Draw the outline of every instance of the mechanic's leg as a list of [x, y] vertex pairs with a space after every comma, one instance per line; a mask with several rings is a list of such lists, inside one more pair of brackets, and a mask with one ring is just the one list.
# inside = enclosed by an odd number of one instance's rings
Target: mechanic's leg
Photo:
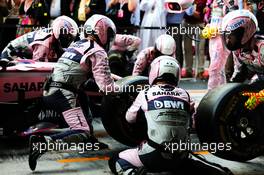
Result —
[[143, 165], [139, 158], [138, 151], [137, 147], [133, 149], [130, 149], [123, 151], [118, 154], [113, 156], [109, 161], [109, 166], [111, 170], [114, 174], [128, 174], [137, 171], [138, 167], [143, 167]]
[[[43, 107], [48, 109], [52, 109], [58, 112], [58, 113], [62, 113], [63, 111], [71, 109], [71, 106], [68, 99], [65, 96], [60, 89], [56, 88], [50, 88], [49, 91], [44, 92], [44, 96], [42, 101], [43, 103]], [[52, 138], [49, 136], [36, 135], [32, 135], [30, 138], [29, 145], [30, 149], [29, 158], [29, 165], [31, 170], [35, 170], [37, 163], [37, 159], [46, 152], [47, 152], [48, 148], [48, 143], [50, 142], [54, 142]]]
[[[78, 98], [80, 105], [81, 108], [87, 121], [90, 128], [90, 132], [93, 136], [93, 125], [92, 127], [93, 116], [90, 108], [92, 104], [90, 102], [90, 98], [86, 95], [84, 91], [80, 91], [78, 94]], [[95, 84], [94, 86], [96, 86], [98, 88]]]
[[[181, 161], [181, 170], [184, 174], [185, 175], [201, 174], [212, 175], [233, 175], [233, 173], [227, 168], [224, 169], [228, 172], [226, 172], [223, 170], [215, 166], [210, 165], [198, 160], [196, 160], [189, 158], [191, 159], [185, 159]], [[177, 171], [176, 169], [175, 171]]]
[[225, 65], [230, 52], [225, 47], [222, 41], [221, 36], [217, 36], [217, 37], [210, 39], [209, 44], [210, 61], [209, 72], [208, 88], [209, 90], [215, 88], [220, 85], [226, 83], [225, 70]]
[[[109, 147], [104, 144], [97, 141], [97, 139], [90, 134], [90, 127], [80, 107], [76, 107], [76, 98], [75, 94], [69, 91], [64, 90], [55, 88], [52, 88], [45, 94], [48, 95], [43, 98], [43, 102], [47, 108], [53, 109], [63, 114], [64, 119], [69, 126], [71, 131], [62, 132], [62, 133], [49, 136], [37, 136], [33, 135], [30, 139], [30, 147], [29, 164], [31, 169], [34, 170], [36, 167], [37, 159], [48, 150], [48, 144], [53, 143], [58, 140], [66, 143], [79, 142], [89, 143], [87, 142], [94, 143], [98, 143], [100, 149]], [[42, 145], [40, 146], [46, 145], [45, 148], [41, 150], [36, 147], [36, 145]]]
[[[200, 37], [199, 38], [200, 42], [199, 43], [199, 53], [198, 66], [198, 70], [197, 77], [203, 78], [203, 74], [205, 69], [205, 39], [204, 39]], [[204, 27], [204, 24], [199, 24], [200, 27]]]
[[[182, 36], [179, 32], [175, 37], [176, 41], [176, 57], [179, 62], [179, 63], [182, 69], [183, 65], [183, 55], [182, 40]], [[182, 30], [180, 29], [181, 23], [178, 27], [178, 31]]]
[[[192, 43], [192, 39], [190, 37], [194, 38], [192, 37], [195, 35], [191, 34], [188, 34], [184, 35], [184, 52], [185, 57], [184, 57], [186, 69], [186, 76], [187, 78], [192, 77], [193, 77], [193, 60]], [[185, 24], [184, 22], [186, 28], [190, 28], [191, 30], [192, 25], [189, 24], [185, 22]]]

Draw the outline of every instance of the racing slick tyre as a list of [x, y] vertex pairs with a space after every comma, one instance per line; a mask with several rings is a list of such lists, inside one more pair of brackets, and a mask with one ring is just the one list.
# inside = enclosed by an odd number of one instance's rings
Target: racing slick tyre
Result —
[[103, 97], [102, 104], [102, 111], [103, 113], [102, 118], [102, 122], [106, 130], [111, 137], [123, 144], [130, 146], [135, 146], [147, 138], [147, 127], [146, 122], [143, 111], [138, 113], [137, 122], [134, 124], [130, 124], [126, 121], [125, 116], [127, 110], [131, 105], [139, 92], [144, 89], [144, 86], [148, 84], [148, 78], [143, 76], [129, 76], [115, 82], [122, 87], [122, 93], [107, 95]]
[[264, 105], [261, 104], [253, 110], [248, 110], [244, 105], [248, 98], [247, 96], [242, 96], [242, 92], [258, 92], [263, 89], [264, 82], [253, 84], [250, 85], [235, 83], [229, 83], [212, 90], [207, 93], [201, 101], [197, 109], [197, 115], [195, 119], [197, 134], [202, 145], [207, 144], [209, 151], [219, 157], [230, 160], [239, 161], [246, 161], [257, 157], [264, 153], [264, 128], [263, 130], [264, 122]]

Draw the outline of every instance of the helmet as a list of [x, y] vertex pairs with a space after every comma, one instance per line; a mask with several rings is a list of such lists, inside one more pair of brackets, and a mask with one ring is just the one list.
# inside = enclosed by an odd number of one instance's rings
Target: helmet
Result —
[[253, 13], [247, 10], [236, 10], [231, 12], [230, 12], [223, 18], [222, 27], [222, 34], [224, 42], [226, 46], [229, 50], [236, 50], [243, 47], [243, 45], [247, 43], [250, 40], [257, 30], [258, 26], [258, 23], [256, 18]]
[[172, 56], [175, 53], [176, 47], [175, 41], [173, 37], [167, 34], [162, 34], [164, 35], [161, 35], [157, 38], [155, 42], [155, 46], [156, 50], [158, 50], [161, 54], [162, 55], [168, 55]]
[[91, 35], [95, 37], [99, 45], [100, 45], [107, 50], [109, 50], [109, 49], [113, 43], [116, 33], [116, 29], [115, 25], [112, 20], [105, 16], [97, 14], [96, 14], [92, 16], [85, 22], [84, 27], [84, 36], [85, 38]]
[[52, 29], [54, 37], [58, 40], [63, 48], [64, 48], [68, 47], [71, 42], [74, 41], [77, 35], [78, 31], [78, 26], [76, 22], [72, 19], [66, 16], [60, 16], [53, 21], [52, 25]]
[[168, 81], [172, 82], [177, 85], [180, 79], [180, 67], [176, 59], [170, 56], [160, 56], [154, 60], [151, 64], [150, 66], [149, 79], [149, 84], [152, 85], [155, 81], [159, 79], [168, 80], [163, 78], [168, 77], [171, 79]]
[[165, 0], [165, 9], [166, 9], [168, 13], [181, 13], [187, 9], [193, 4], [194, 0]]

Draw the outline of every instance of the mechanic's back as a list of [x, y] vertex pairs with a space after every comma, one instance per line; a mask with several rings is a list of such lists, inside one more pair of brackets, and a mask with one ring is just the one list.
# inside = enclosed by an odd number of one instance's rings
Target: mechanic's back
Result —
[[51, 29], [47, 28], [42, 29], [27, 33], [17, 38], [12, 41], [6, 46], [2, 52], [1, 56], [1, 60], [12, 61], [18, 58], [27, 59], [32, 59], [36, 61], [56, 62], [58, 58], [63, 54], [63, 48], [67, 48], [70, 44], [76, 38], [78, 30], [78, 26], [71, 18], [64, 16], [60, 16], [54, 20], [53, 24]]

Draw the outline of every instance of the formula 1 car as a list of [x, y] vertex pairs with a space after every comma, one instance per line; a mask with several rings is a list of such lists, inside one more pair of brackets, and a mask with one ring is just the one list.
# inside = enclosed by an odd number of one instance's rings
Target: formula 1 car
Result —
[[[225, 159], [240, 161], [247, 161], [263, 154], [264, 148], [264, 132], [263, 128], [264, 124], [264, 104], [260, 103], [253, 109], [247, 109], [244, 105], [249, 97], [242, 94], [253, 94], [258, 92], [264, 88], [264, 81], [261, 81], [251, 84], [229, 83], [208, 92], [201, 101], [197, 109], [197, 114], [195, 120], [197, 134], [201, 142], [210, 144], [214, 143], [218, 144], [221, 143], [225, 144], [230, 143], [232, 149], [228, 150], [218, 150], [215, 155]], [[46, 76], [50, 74], [52, 69], [56, 63], [49, 63], [26, 61], [23, 62], [0, 71], [0, 134], [5, 136], [20, 135], [29, 135], [34, 133], [55, 132], [59, 128], [65, 128], [66, 126], [61, 115], [51, 110], [47, 109], [41, 104], [42, 90]], [[142, 112], [138, 113], [138, 121], [132, 125], [127, 123], [125, 119], [125, 114], [128, 108], [132, 103], [140, 90], [142, 90], [148, 83], [148, 78], [143, 76], [128, 76], [115, 82], [125, 88], [121, 91], [123, 92], [104, 96], [95, 89], [86, 88], [85, 94], [91, 99], [91, 104], [89, 104], [93, 114], [102, 117], [102, 122], [108, 134], [116, 140], [124, 144], [131, 146], [135, 146], [147, 138], [147, 128], [145, 119]], [[27, 130], [31, 125], [36, 126]]]
[[[46, 131], [50, 129], [54, 129], [59, 126], [63, 127], [65, 125], [61, 119], [60, 114], [58, 114], [54, 111], [42, 108], [41, 103], [42, 90], [46, 77], [50, 74], [53, 67], [55, 63], [36, 63], [31, 60], [23, 60], [14, 66], [6, 67], [2, 67], [0, 74], [0, 113], [1, 111], [0, 120], [1, 136], [13, 136], [23, 134], [22, 130], [23, 131], [32, 125], [36, 124], [40, 122], [46, 122], [33, 128], [29, 132], [34, 133], [32, 132]], [[54, 126], [50, 124], [51, 121], [54, 122]]]
[[[42, 103], [42, 94], [44, 82], [46, 78], [51, 72], [56, 63], [36, 62], [29, 60], [20, 60], [16, 65], [8, 67], [3, 67], [0, 71], [0, 113], [1, 111], [0, 120], [0, 136], [27, 136], [35, 133], [51, 133], [58, 132], [67, 126], [61, 115], [52, 110], [45, 108]], [[95, 82], [94, 84], [88, 83], [87, 87], [85, 87], [85, 94], [89, 99], [89, 106], [94, 117], [101, 117], [101, 105], [104, 94], [100, 93]], [[131, 77], [129, 76], [119, 81], [121, 83], [125, 83], [132, 86], [142, 82], [147, 83], [147, 79], [144, 77]], [[111, 123], [104, 123], [107, 125], [111, 125]], [[111, 126], [106, 126], [104, 127], [108, 128]], [[115, 77], [119, 77], [114, 75], [113, 75]]]

